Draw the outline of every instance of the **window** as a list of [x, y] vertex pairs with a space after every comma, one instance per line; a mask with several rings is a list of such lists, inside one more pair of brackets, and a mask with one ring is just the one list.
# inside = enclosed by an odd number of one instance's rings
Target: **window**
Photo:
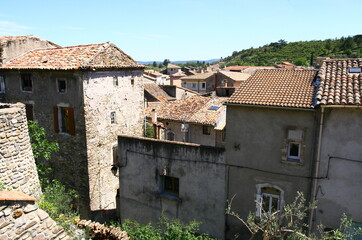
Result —
[[285, 141], [284, 146], [281, 150], [282, 152], [282, 161], [286, 162], [293, 163], [301, 164], [303, 161], [303, 130], [298, 129], [296, 130], [288, 130], [287, 137]]
[[119, 77], [115, 76], [113, 78], [113, 86], [118, 86], [118, 78]]
[[184, 81], [182, 84], [186, 86], [188, 84]]
[[289, 142], [288, 149], [288, 156], [287, 154], [288, 159], [300, 159], [300, 148], [301, 144], [296, 142]]
[[0, 93], [5, 93], [5, 78], [2, 76], [0, 76]]
[[111, 124], [115, 124], [116, 122], [116, 112], [111, 112], [110, 116], [111, 122]]
[[203, 134], [206, 135], [210, 135], [210, 127], [208, 126], [203, 126]]
[[257, 187], [256, 208], [256, 215], [260, 217], [267, 215], [269, 215], [277, 211], [280, 211], [284, 205], [284, 201], [283, 200], [284, 196], [284, 192], [278, 187], [274, 185], [270, 184], [258, 184]]
[[191, 88], [194, 89], [196, 89], [196, 83], [192, 83], [192, 84]]
[[353, 68], [349, 68], [349, 73], [361, 73], [361, 68], [359, 67], [355, 67]]
[[161, 176], [162, 182], [162, 193], [166, 193], [171, 194], [177, 196], [179, 195], [179, 179], [175, 177], [165, 176]]
[[174, 141], [175, 139], [175, 134], [173, 132], [169, 131], [168, 133], [167, 131], [167, 140]]
[[28, 92], [32, 92], [32, 84], [31, 75], [29, 74], [21, 74], [21, 84], [22, 90]]
[[201, 88], [204, 89], [206, 88], [206, 83], [201, 83]]
[[57, 79], [57, 89], [58, 93], [65, 93], [66, 91], [66, 80], [64, 79]]
[[134, 80], [135, 82], [134, 78], [131, 78], [131, 85], [134, 86]]
[[26, 114], [27, 119], [29, 122], [29, 120], [33, 121], [34, 119], [33, 108], [33, 104], [25, 104]]
[[71, 135], [75, 135], [74, 115], [74, 111], [73, 108], [57, 106], [55, 107], [54, 108], [54, 128], [55, 132], [57, 132], [66, 133]]

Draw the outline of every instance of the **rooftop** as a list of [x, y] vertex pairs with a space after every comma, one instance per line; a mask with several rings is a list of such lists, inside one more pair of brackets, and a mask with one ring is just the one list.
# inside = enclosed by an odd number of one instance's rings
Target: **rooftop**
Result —
[[213, 72], [208, 72], [206, 73], [201, 73], [193, 75], [182, 77], [181, 80], [204, 80], [208, 78], [214, 74]]
[[144, 86], [144, 90], [153, 97], [159, 101], [163, 102], [167, 101], [174, 100], [174, 98], [170, 96], [158, 85], [154, 83], [145, 83]]
[[225, 75], [225, 76], [230, 78], [234, 80], [235, 81], [244, 81], [248, 79], [251, 75], [251, 74], [237, 72], [225, 71], [219, 71], [219, 73]]
[[177, 64], [168, 63], [167, 68], [182, 68], [180, 66], [176, 65]]
[[317, 92], [316, 96], [317, 104], [324, 105], [361, 105], [362, 103], [361, 97], [362, 93], [362, 75], [361, 71], [362, 65], [362, 58], [357, 59], [338, 59], [328, 60], [324, 61], [319, 71], [318, 75], [320, 82]]
[[296, 70], [274, 69], [268, 70], [260, 70], [255, 72], [249, 79], [242, 83], [239, 89], [237, 89], [227, 102], [235, 104], [252, 105], [273, 106], [280, 107], [303, 108], [313, 108], [314, 87], [312, 84], [316, 74], [316, 71], [312, 70]]
[[114, 45], [110, 43], [105, 43], [101, 44], [81, 45], [78, 46], [63, 47], [33, 50], [19, 57], [12, 60], [0, 67], [0, 69], [32, 69], [55, 70], [67, 70], [90, 69], [107, 69], [130, 68], [144, 68], [144, 66], [138, 64], [129, 56], [119, 49]]
[[[160, 120], [166, 120], [183, 122], [188, 123], [201, 124], [215, 126], [225, 117], [226, 112], [226, 108], [223, 104], [227, 98], [211, 97], [206, 97], [197, 95], [185, 99], [162, 104], [156, 107], [157, 118]], [[152, 111], [149, 108], [148, 112]]]

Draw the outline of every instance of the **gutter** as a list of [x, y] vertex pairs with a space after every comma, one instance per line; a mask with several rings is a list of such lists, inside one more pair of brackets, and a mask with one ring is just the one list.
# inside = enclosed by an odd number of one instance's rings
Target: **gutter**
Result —
[[314, 108], [299, 108], [295, 107], [279, 106], [260, 105], [247, 104], [228, 103], [226, 103], [222, 104], [228, 106], [228, 105], [232, 106], [247, 107], [265, 108], [272, 109], [276, 109], [293, 110], [312, 111], [316, 111], [315, 110]]
[[[319, 127], [318, 143], [317, 148], [317, 152], [315, 166], [314, 171], [312, 176], [312, 180], [311, 197], [310, 202], [312, 202], [316, 201], [317, 195], [317, 187], [319, 171], [320, 163], [320, 159], [321, 147], [323, 130], [324, 118], [324, 107], [321, 107], [321, 115]], [[311, 233], [312, 231], [314, 221], [314, 217], [316, 209], [311, 209], [309, 217], [308, 228], [308, 232]]]

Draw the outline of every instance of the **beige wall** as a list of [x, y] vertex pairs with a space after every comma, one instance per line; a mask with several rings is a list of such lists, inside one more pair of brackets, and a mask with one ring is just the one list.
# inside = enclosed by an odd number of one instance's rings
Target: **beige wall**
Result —
[[[112, 174], [111, 169], [113, 162], [112, 146], [117, 144], [117, 136], [123, 134], [133, 136], [143, 136], [143, 101], [144, 97], [142, 71], [140, 70], [127, 70], [125, 71], [101, 72], [93, 72], [85, 75], [83, 80], [84, 96], [84, 107], [86, 127], [87, 147], [88, 164], [90, 191], [89, 193], [91, 210], [112, 209], [116, 209], [116, 204], [115, 199], [118, 187], [118, 176]], [[111, 124], [111, 112], [115, 112], [115, 123]], [[113, 85], [113, 77], [118, 77], [118, 86]]]

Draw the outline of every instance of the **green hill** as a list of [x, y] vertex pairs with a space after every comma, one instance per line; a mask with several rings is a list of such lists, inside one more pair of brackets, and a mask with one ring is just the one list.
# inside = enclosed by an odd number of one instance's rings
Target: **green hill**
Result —
[[357, 36], [344, 37], [337, 39], [318, 40], [293, 42], [288, 43], [284, 40], [280, 40], [263, 46], [258, 48], [251, 48], [240, 51], [234, 51], [231, 56], [227, 57], [222, 60], [225, 66], [237, 65], [256, 66], [269, 66], [280, 63], [284, 61], [292, 62], [296, 65], [305, 66], [313, 65], [317, 56], [337, 58], [358, 57], [362, 57], [362, 35], [355, 35]]

